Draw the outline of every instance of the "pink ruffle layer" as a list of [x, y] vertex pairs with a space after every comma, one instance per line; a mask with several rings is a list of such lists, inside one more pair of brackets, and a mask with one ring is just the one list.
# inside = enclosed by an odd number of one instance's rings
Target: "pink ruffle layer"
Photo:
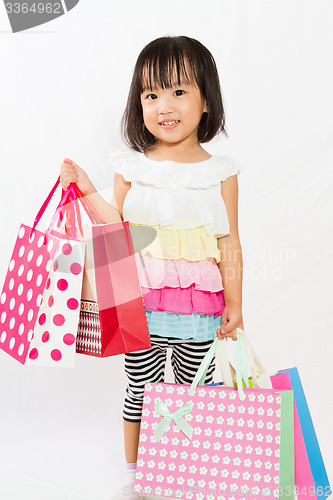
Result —
[[141, 257], [136, 254], [136, 260], [139, 278], [141, 286], [154, 289], [163, 289], [164, 287], [181, 288], [187, 288], [194, 284], [195, 289], [210, 292], [217, 292], [223, 290], [222, 278], [215, 259], [211, 258], [199, 261], [173, 260], [155, 258], [148, 255]]
[[198, 290], [193, 284], [187, 288], [175, 288], [165, 287], [162, 289], [154, 289], [142, 287], [142, 291], [145, 309], [155, 311], [166, 311], [179, 314], [192, 314], [192, 313], [209, 315], [213, 314], [217, 315], [221, 315], [224, 306], [223, 291], [213, 292]]

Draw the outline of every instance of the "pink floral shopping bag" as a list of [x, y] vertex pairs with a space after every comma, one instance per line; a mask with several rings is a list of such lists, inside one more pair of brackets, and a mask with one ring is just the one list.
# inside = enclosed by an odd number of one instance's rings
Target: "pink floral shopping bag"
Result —
[[[145, 388], [138, 455], [135, 490], [142, 494], [154, 494], [172, 498], [215, 499], [228, 500], [232, 498], [246, 499], [250, 494], [253, 499], [284, 497], [289, 499], [294, 485], [293, 441], [293, 391], [275, 391], [271, 389], [244, 388], [239, 384], [240, 389], [222, 386], [201, 386], [211, 359], [220, 341], [216, 337], [210, 350], [203, 361], [191, 386], [167, 383], [147, 383]], [[244, 369], [237, 364], [238, 380], [242, 377], [247, 386], [249, 382]], [[243, 351], [242, 338], [239, 334], [238, 350]]]

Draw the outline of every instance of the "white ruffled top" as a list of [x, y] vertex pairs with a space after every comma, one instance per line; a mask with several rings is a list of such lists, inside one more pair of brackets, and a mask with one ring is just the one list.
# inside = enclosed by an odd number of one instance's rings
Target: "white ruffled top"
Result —
[[123, 207], [123, 218], [135, 224], [152, 225], [158, 225], [162, 228], [171, 230], [192, 229], [203, 226], [208, 235], [224, 236], [230, 233], [229, 223], [225, 206], [221, 193], [220, 182], [233, 175], [238, 174], [244, 170], [243, 166], [238, 160], [226, 155], [214, 155], [207, 160], [195, 163], [181, 163], [169, 160], [159, 161], [150, 159], [143, 154], [127, 148], [123, 148], [109, 155], [111, 166], [116, 173], [122, 174], [125, 180], [131, 183], [131, 187], [126, 196]]

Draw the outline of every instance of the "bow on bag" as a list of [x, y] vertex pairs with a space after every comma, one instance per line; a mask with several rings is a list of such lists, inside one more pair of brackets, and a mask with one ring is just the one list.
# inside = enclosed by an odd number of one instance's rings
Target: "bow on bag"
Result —
[[192, 438], [193, 430], [192, 426], [185, 420], [184, 421], [183, 416], [191, 412], [193, 406], [192, 402], [188, 402], [174, 412], [170, 412], [167, 406], [163, 401], [159, 401], [154, 405], [155, 412], [164, 417], [159, 423], [154, 432], [154, 438], [159, 442], [165, 433], [168, 429], [170, 425], [172, 420], [173, 420], [178, 428], [190, 439]]

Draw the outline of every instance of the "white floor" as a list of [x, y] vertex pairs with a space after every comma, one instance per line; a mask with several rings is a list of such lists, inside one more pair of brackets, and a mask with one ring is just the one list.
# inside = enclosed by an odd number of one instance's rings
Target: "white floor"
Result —
[[[0, 384], [1, 399], [0, 418], [0, 500], [109, 500], [119, 484], [125, 465], [123, 446], [122, 419], [121, 415], [124, 380], [122, 373], [114, 380], [106, 380], [106, 374], [113, 374], [110, 365], [121, 367], [122, 361], [121, 356], [105, 360], [85, 359], [79, 356], [76, 370], [34, 370], [22, 366], [23, 378], [18, 385], [13, 374], [20, 369], [15, 362], [1, 354], [1, 364], [7, 364], [6, 379], [2, 378]], [[92, 383], [96, 389], [94, 394], [82, 392], [82, 386], [87, 385], [91, 392]], [[68, 391], [65, 395], [61, 387], [67, 381]], [[11, 369], [13, 377], [7, 377]], [[79, 392], [75, 391], [79, 384]]]

